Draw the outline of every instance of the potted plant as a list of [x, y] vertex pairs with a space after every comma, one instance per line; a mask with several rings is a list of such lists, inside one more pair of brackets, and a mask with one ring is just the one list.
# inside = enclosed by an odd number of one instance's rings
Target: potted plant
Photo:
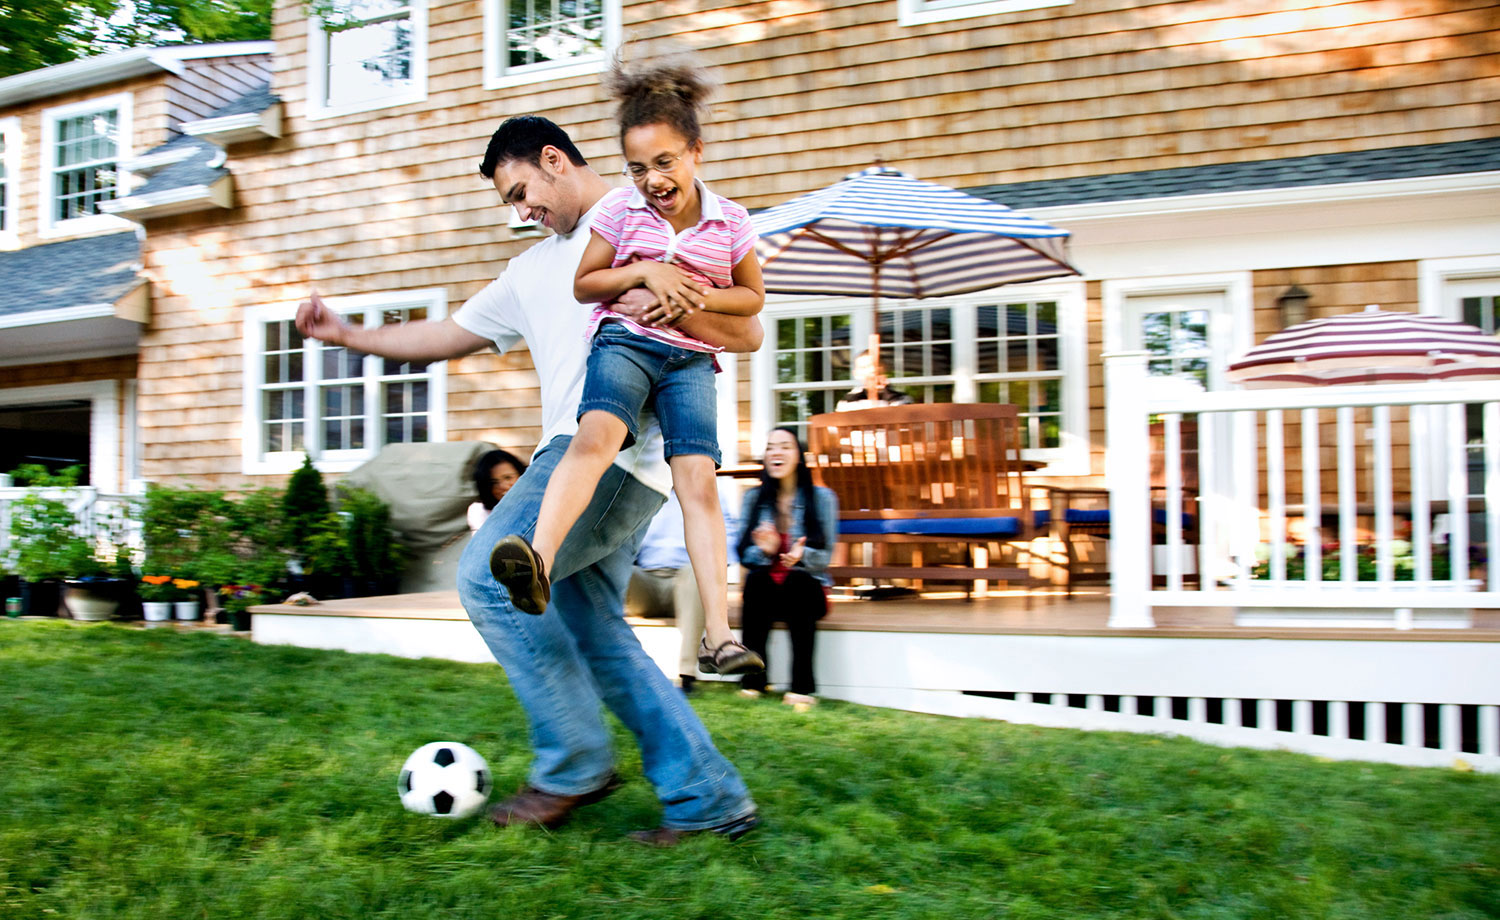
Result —
[[199, 618], [201, 606], [201, 581], [177, 577], [172, 579], [172, 584], [179, 594], [178, 598], [172, 601], [175, 619], [182, 621], [193, 621]]
[[175, 586], [173, 575], [165, 574], [150, 574], [142, 576], [137, 586], [137, 592], [142, 601], [144, 619], [151, 622], [160, 622], [172, 619], [174, 602], [182, 598], [182, 591]]
[[128, 553], [123, 549], [101, 541], [91, 541], [75, 534], [62, 550], [62, 563], [64, 571], [64, 603], [74, 619], [94, 621], [111, 619], [119, 608], [127, 581], [120, 573], [129, 571]]
[[233, 584], [222, 586], [219, 590], [221, 608], [226, 612], [231, 627], [236, 631], [246, 632], [251, 630], [252, 621], [250, 607], [276, 602], [276, 593], [270, 589], [257, 584]]
[[69, 574], [68, 568], [81, 546], [87, 547], [77, 533], [77, 519], [59, 492], [76, 486], [79, 467], [69, 467], [54, 475], [40, 465], [27, 464], [20, 467], [13, 474], [16, 481], [34, 489], [13, 503], [11, 511], [11, 543], [7, 567], [19, 576], [23, 611], [29, 616], [56, 616], [60, 606], [59, 582]]

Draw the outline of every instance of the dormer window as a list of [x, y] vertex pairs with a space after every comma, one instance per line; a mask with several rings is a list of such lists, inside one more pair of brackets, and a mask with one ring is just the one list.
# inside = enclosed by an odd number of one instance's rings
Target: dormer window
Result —
[[43, 113], [42, 176], [42, 227], [44, 235], [86, 231], [120, 223], [120, 219], [101, 213], [100, 204], [125, 194], [119, 163], [129, 157], [131, 98], [127, 93], [47, 110]]

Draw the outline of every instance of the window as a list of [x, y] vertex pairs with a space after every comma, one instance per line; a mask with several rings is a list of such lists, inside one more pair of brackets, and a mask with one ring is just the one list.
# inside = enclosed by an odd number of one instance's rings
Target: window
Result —
[[101, 213], [99, 205], [125, 194], [119, 163], [131, 157], [131, 98], [127, 93], [47, 110], [43, 114], [41, 221], [43, 235], [88, 231], [105, 226], [129, 226], [124, 219]]
[[1058, 320], [1059, 307], [1056, 301], [1019, 300], [997, 304], [979, 304], [976, 309], [977, 326], [975, 377], [979, 402], [1013, 404], [1020, 408], [1023, 444], [1027, 448], [1052, 449], [1060, 447], [1063, 427], [1062, 394], [1062, 342]]
[[847, 312], [822, 315], [781, 317], [775, 319], [775, 381], [772, 386], [775, 404], [774, 422], [770, 427], [786, 426], [795, 429], [805, 441], [806, 421], [811, 415], [833, 411], [838, 400], [853, 387], [851, 371], [854, 355], [851, 345], [851, 317]]
[[[296, 468], [305, 452], [325, 471], [349, 470], [375, 454], [385, 444], [445, 440], [445, 378], [442, 364], [422, 365], [382, 358], [300, 337], [293, 323], [295, 308], [268, 308], [248, 317], [245, 330], [246, 398], [245, 466], [248, 473], [279, 472]], [[446, 312], [446, 295], [440, 290], [329, 299], [328, 304], [352, 323], [370, 327], [413, 320], [440, 319]]]
[[768, 301], [766, 315], [775, 346], [762, 349], [752, 360], [752, 439], [760, 443], [771, 427], [786, 426], [805, 436], [807, 417], [836, 409], [837, 402], [858, 385], [853, 368], [872, 331], [879, 332], [881, 368], [889, 384], [921, 403], [972, 402], [1012, 403], [1020, 407], [1027, 458], [1047, 463], [1052, 474], [1065, 475], [1089, 472], [1086, 331], [1082, 285], [1071, 282], [1008, 287], [1004, 298], [991, 293], [883, 304], [878, 316], [871, 317], [868, 300]]
[[1056, 6], [1070, 5], [1073, 0], [898, 0], [898, 21], [900, 25], [911, 26]]
[[491, 88], [600, 71], [619, 43], [620, 0], [485, 0], [485, 87]]
[[324, 0], [309, 21], [309, 118], [316, 119], [421, 101], [426, 98], [427, 58], [427, 0]]
[[19, 119], [15, 117], [0, 119], [0, 246], [9, 247], [15, 245], [17, 237], [16, 189], [20, 155], [20, 138]]

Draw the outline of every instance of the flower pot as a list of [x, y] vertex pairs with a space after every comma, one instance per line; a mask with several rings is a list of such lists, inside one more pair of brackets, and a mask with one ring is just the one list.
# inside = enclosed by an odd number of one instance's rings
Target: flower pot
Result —
[[64, 597], [66, 605], [74, 618], [81, 621], [99, 621], [111, 619], [120, 603], [113, 590], [107, 587], [96, 587], [92, 585], [78, 582], [67, 582]]
[[173, 615], [173, 601], [147, 601], [142, 603], [144, 619], [149, 622], [161, 622], [170, 620]]
[[173, 601], [174, 614], [176, 619], [180, 621], [193, 621], [198, 619], [200, 614], [200, 602], [197, 600]]
[[247, 609], [234, 609], [229, 611], [229, 615], [231, 626], [234, 631], [243, 632], [251, 631], [252, 625], [252, 619], [251, 612]]

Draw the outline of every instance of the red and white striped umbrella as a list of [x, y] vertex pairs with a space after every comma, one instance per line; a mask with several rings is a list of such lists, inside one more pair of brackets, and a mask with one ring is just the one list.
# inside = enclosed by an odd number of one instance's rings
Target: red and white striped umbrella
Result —
[[1416, 382], [1431, 380], [1500, 380], [1500, 340], [1471, 324], [1438, 316], [1381, 310], [1373, 304], [1361, 312], [1308, 321], [1275, 333], [1229, 366], [1228, 379], [1251, 388]]

